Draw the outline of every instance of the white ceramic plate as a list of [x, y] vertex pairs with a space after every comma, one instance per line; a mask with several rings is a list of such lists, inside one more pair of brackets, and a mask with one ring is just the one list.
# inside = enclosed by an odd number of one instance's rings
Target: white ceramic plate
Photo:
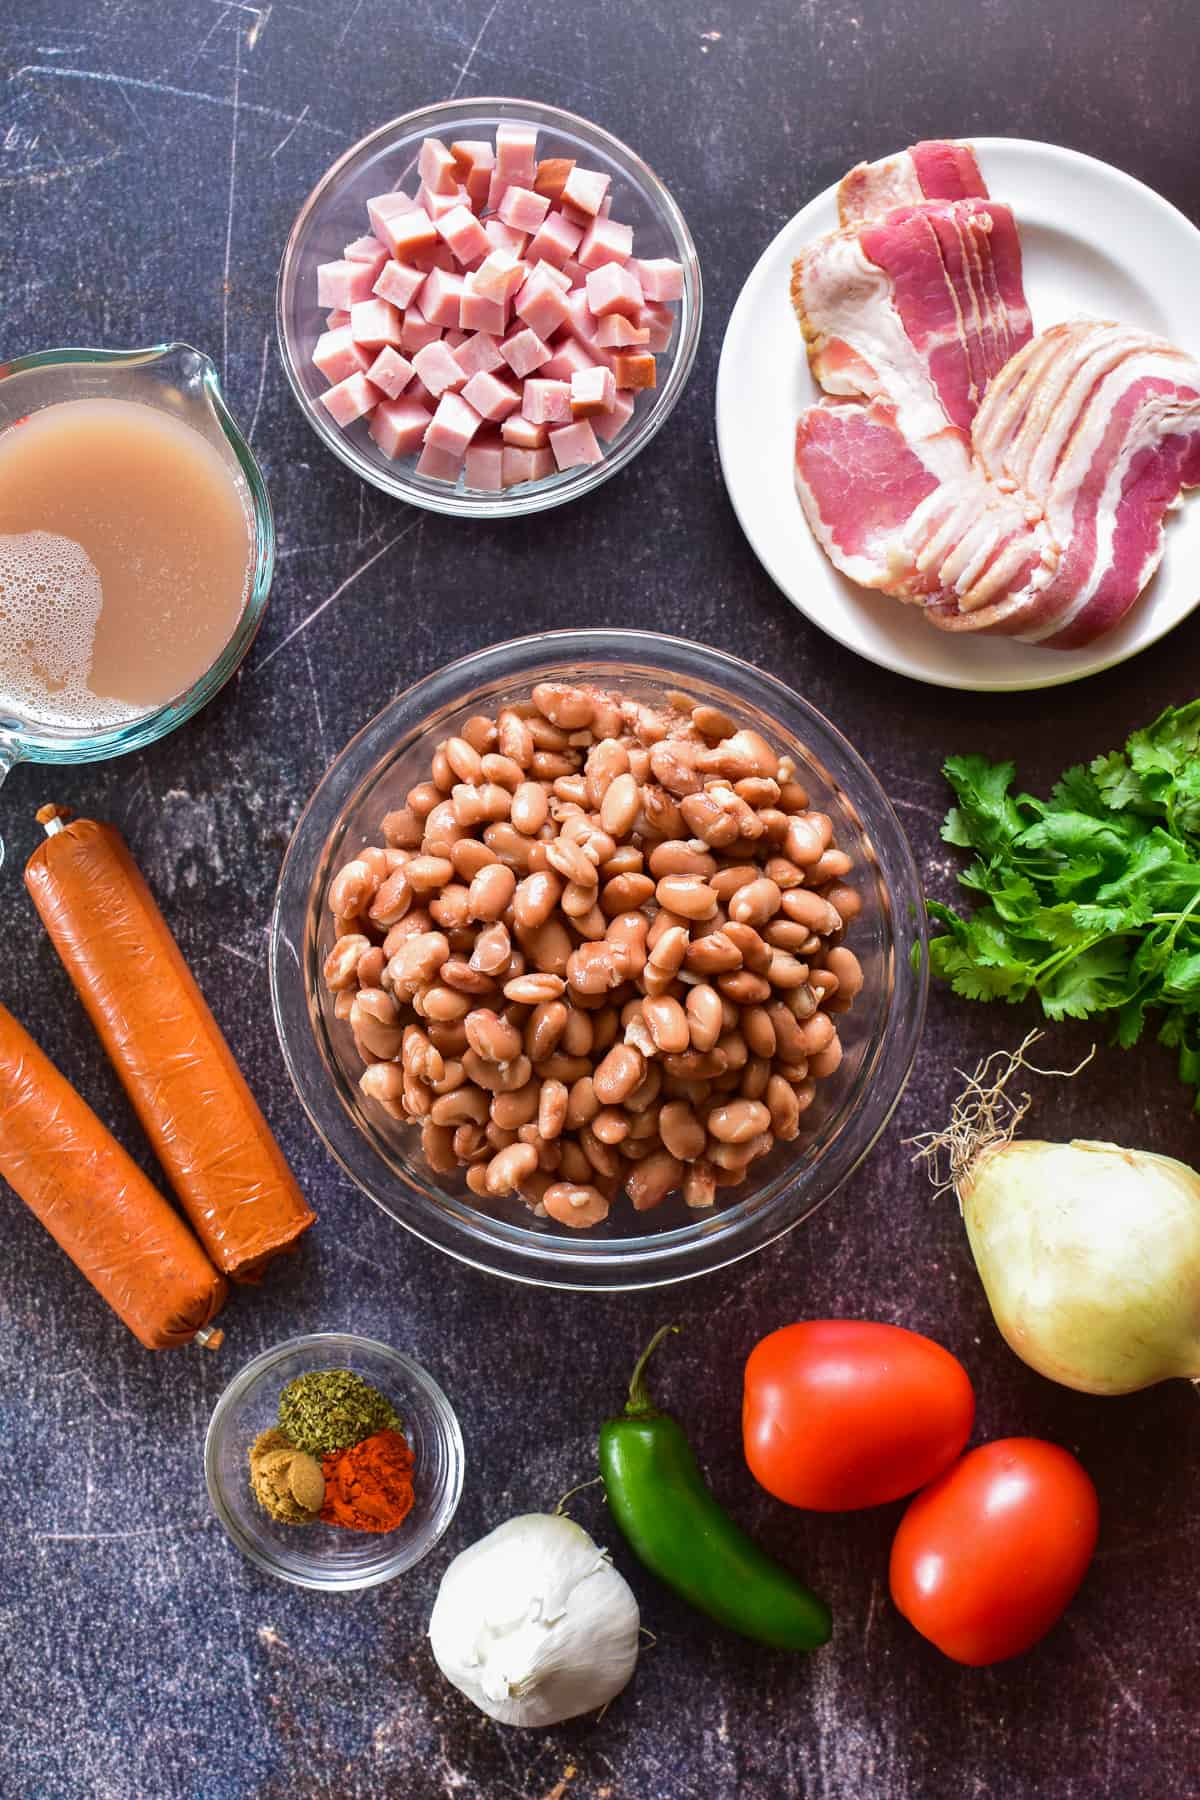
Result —
[[[808, 204], [775, 238], [752, 271], [732, 312], [721, 353], [716, 404], [718, 444], [725, 482], [742, 527], [764, 567], [796, 607], [833, 638], [883, 667], [929, 683], [965, 689], [1030, 689], [1069, 682], [1119, 663], [1162, 637], [1200, 602], [1200, 493], [1168, 519], [1166, 552], [1158, 573], [1121, 625], [1084, 649], [1062, 652], [981, 635], [944, 634], [925, 623], [916, 609], [847, 581], [829, 563], [808, 529], [792, 484], [794, 427], [798, 412], [817, 398], [789, 297], [790, 262], [803, 245], [838, 224], [833, 186]], [[1109, 165], [1070, 150], [1020, 139], [973, 139], [991, 195], [1013, 205], [1022, 239], [1026, 288], [1036, 331], [1078, 314], [1112, 318], [1159, 333], [1181, 348], [1200, 356], [1200, 230], [1148, 187]]]

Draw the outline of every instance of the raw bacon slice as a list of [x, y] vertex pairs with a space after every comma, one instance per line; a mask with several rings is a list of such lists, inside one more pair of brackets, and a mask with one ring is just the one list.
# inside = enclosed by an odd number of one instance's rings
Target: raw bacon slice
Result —
[[872, 163], [861, 162], [844, 177], [837, 190], [839, 221], [844, 226], [878, 216], [897, 207], [936, 199], [988, 198], [988, 191], [970, 143], [948, 140], [925, 140], [898, 154]]
[[1200, 364], [1145, 331], [1102, 322], [1076, 321], [1054, 327], [1030, 342], [995, 378], [969, 435], [947, 429], [926, 440], [906, 440], [893, 409], [878, 401], [825, 401], [801, 414], [796, 437], [796, 486], [811, 529], [836, 566], [857, 582], [922, 605], [929, 623], [947, 631], [981, 631], [1064, 648], [1076, 648], [1112, 628], [1132, 606], [1162, 557], [1164, 516], [1184, 488], [1200, 486]]
[[950, 424], [968, 430], [990, 379], [1031, 336], [1031, 320], [1022, 285], [1020, 244], [1010, 207], [969, 197], [898, 208], [884, 216], [824, 236], [805, 249], [794, 263], [790, 295], [806, 339], [813, 376], [828, 393], [884, 400], [894, 408], [901, 433], [910, 440], [928, 437]]

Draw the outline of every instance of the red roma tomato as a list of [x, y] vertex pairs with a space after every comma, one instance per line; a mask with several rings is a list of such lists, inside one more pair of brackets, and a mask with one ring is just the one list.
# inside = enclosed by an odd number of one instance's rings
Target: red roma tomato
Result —
[[890, 1559], [890, 1592], [900, 1612], [947, 1656], [963, 1664], [982, 1666], [1014, 1657], [1034, 1645], [1058, 1619], [1083, 1580], [1098, 1537], [1099, 1511], [1094, 1485], [1076, 1458], [1058, 1446], [1034, 1438], [1010, 1438], [975, 1448], [911, 1502], [897, 1532]]
[[861, 1320], [804, 1321], [773, 1332], [756, 1345], [746, 1365], [743, 1413], [744, 1450], [751, 1472], [769, 1492], [791, 1505], [819, 1511], [851, 1510], [881, 1504], [911, 1493], [941, 1473], [959, 1455], [970, 1433], [975, 1407], [972, 1385], [962, 1365], [945, 1349], [921, 1335], [890, 1325]]

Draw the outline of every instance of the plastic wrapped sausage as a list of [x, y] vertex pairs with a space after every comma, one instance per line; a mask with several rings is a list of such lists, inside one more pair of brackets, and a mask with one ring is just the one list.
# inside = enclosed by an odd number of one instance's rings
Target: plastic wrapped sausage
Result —
[[13, 1016], [0, 1005], [0, 1172], [100, 1294], [147, 1349], [161, 1349], [190, 1342], [222, 1307], [228, 1289], [185, 1224]]
[[316, 1217], [305, 1201], [122, 836], [111, 826], [80, 818], [63, 827], [59, 808], [46, 807], [37, 814], [49, 834], [26, 864], [25, 883], [185, 1210], [212, 1262], [236, 1281], [253, 1281], [275, 1255], [291, 1247]]

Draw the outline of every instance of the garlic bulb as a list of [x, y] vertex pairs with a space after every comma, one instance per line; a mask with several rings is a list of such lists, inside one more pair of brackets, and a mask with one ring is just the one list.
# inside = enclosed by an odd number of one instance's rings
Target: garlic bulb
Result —
[[444, 1675], [492, 1719], [517, 1726], [544, 1727], [603, 1706], [626, 1686], [638, 1658], [639, 1608], [630, 1587], [586, 1531], [564, 1515], [528, 1514], [507, 1521], [453, 1559], [443, 1576], [430, 1620], [429, 1637], [435, 1658]]
[[1020, 1140], [983, 1147], [957, 1185], [963, 1216], [976, 1264], [998, 1326], [1015, 1353], [1040, 1373], [1069, 1387], [1099, 1395], [1124, 1394], [1172, 1377], [1200, 1377], [1200, 1175], [1175, 1159], [1088, 1140], [1061, 1144]]

